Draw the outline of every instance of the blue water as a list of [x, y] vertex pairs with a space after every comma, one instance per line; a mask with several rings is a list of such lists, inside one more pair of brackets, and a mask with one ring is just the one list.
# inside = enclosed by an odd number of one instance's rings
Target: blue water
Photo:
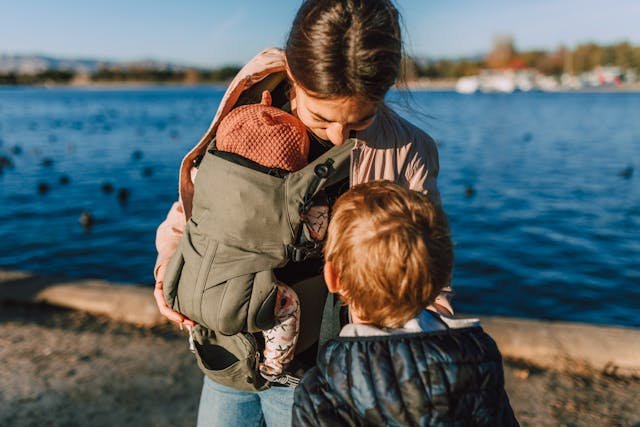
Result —
[[[452, 226], [456, 253], [454, 307], [461, 312], [532, 317], [635, 326], [640, 324], [640, 93], [604, 93], [481, 95], [466, 96], [448, 92], [415, 92], [411, 101], [414, 110], [404, 113], [438, 140], [441, 166], [439, 185]], [[72, 277], [96, 277], [125, 282], [152, 283], [155, 229], [177, 195], [177, 172], [181, 158], [206, 130], [224, 91], [218, 87], [165, 87], [125, 89], [70, 89], [0, 88], [0, 154], [13, 160], [15, 167], [0, 173], [0, 268], [11, 268]], [[84, 209], [96, 217], [94, 226], [86, 231], [77, 220]], [[115, 195], [121, 187], [130, 190], [128, 202], [120, 203]], [[116, 190], [106, 195], [100, 187], [109, 182]], [[41, 196], [37, 184], [48, 183], [49, 191]], [[66, 186], [59, 181], [63, 174], [71, 180]]]

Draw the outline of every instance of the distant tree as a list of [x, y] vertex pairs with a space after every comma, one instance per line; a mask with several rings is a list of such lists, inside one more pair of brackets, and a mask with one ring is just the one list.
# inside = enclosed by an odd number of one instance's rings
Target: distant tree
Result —
[[523, 52], [519, 54], [520, 59], [524, 62], [527, 68], [534, 68], [538, 69], [547, 57], [548, 52], [540, 50], [533, 50], [531, 51]]
[[492, 51], [486, 56], [485, 61], [489, 68], [506, 68], [516, 55], [516, 50], [514, 46], [513, 39], [511, 36], [497, 36], [494, 40], [494, 45]]
[[537, 65], [536, 69], [542, 73], [548, 75], [561, 75], [565, 70], [565, 66], [567, 63], [567, 56], [569, 52], [566, 48], [561, 46], [554, 51], [545, 55]]
[[237, 74], [241, 67], [235, 65], [225, 66], [219, 68], [208, 70], [200, 70], [200, 77], [201, 81], [210, 82], [225, 82], [231, 80]]
[[188, 84], [194, 84], [199, 82], [200, 78], [199, 74], [197, 70], [192, 68], [190, 68], [186, 70], [185, 69], [185, 73], [184, 82]]
[[634, 68], [637, 73], [640, 73], [640, 46], [637, 46], [632, 49], [630, 56], [631, 56], [631, 67]]
[[13, 72], [10, 72], [6, 73], [0, 74], [0, 85], [15, 85], [19, 84], [19, 79], [17, 73]]
[[582, 44], [576, 47], [574, 51], [573, 58], [574, 68], [576, 73], [580, 73], [590, 71], [598, 65], [603, 65], [603, 48], [594, 43], [588, 43], [586, 44]]
[[406, 55], [402, 57], [400, 75], [402, 80], [407, 81], [411, 81], [416, 80], [419, 76], [419, 68], [416, 62], [412, 57]]
[[0, 85], [29, 85], [46, 83], [65, 84], [69, 83], [74, 76], [73, 72], [66, 70], [57, 70], [53, 69], [51, 70], [47, 70], [34, 74], [29, 73], [21, 74], [13, 72], [2, 74], [0, 74]]
[[623, 42], [617, 44], [612, 47], [613, 64], [620, 66], [624, 68], [636, 68], [634, 62], [633, 47], [627, 42]]

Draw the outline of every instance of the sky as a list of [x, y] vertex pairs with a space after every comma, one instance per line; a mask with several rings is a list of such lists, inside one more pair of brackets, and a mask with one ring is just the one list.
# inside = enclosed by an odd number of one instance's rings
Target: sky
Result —
[[[121, 60], [155, 59], [191, 65], [213, 67], [228, 64], [242, 64], [265, 47], [283, 45], [300, 0], [151, 0], [40, 0], [14, 1], [0, 0], [0, 53], [41, 54], [67, 58], [91, 58]], [[433, 58], [475, 56], [490, 50], [494, 36], [511, 35], [518, 50], [527, 50], [537, 48], [551, 50], [562, 44], [572, 47], [581, 42], [594, 41], [604, 44], [626, 40], [640, 45], [640, 0], [394, 0], [403, 17], [405, 48], [410, 55]]]

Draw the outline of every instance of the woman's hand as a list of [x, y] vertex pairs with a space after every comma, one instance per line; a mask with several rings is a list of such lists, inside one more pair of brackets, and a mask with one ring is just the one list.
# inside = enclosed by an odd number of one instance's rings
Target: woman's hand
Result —
[[155, 285], [154, 293], [154, 297], [160, 313], [171, 321], [189, 327], [195, 326], [195, 322], [181, 314], [171, 309], [167, 304], [164, 297], [163, 288], [163, 281], [157, 281]]

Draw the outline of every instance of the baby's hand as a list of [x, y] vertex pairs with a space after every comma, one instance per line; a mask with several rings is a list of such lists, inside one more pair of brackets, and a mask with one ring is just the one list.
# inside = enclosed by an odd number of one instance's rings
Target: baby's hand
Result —
[[325, 239], [329, 221], [329, 207], [325, 205], [318, 206], [312, 206], [307, 213], [302, 216], [302, 219], [306, 226], [309, 232], [309, 236], [316, 241], [321, 241]]

